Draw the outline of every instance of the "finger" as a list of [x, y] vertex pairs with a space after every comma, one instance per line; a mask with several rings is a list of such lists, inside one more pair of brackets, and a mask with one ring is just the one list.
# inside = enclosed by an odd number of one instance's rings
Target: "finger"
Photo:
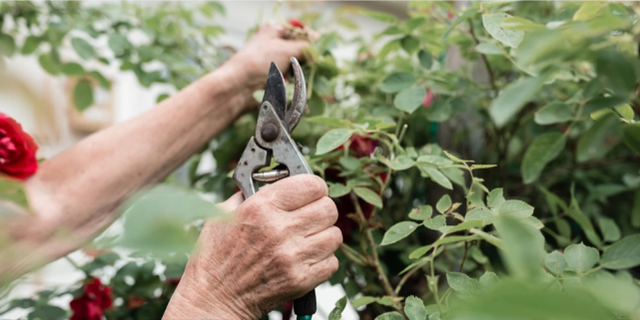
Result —
[[297, 59], [301, 61], [305, 61], [307, 57], [307, 56], [311, 56], [306, 52], [309, 46], [309, 42], [300, 40], [295, 40], [297, 41], [287, 41], [286, 45], [289, 49], [289, 56], [293, 56]]
[[226, 212], [231, 212], [233, 211], [243, 202], [244, 198], [242, 192], [237, 192], [232, 196], [224, 202], [217, 205], [218, 207]]
[[338, 270], [339, 266], [339, 261], [336, 256], [332, 254], [325, 259], [315, 264], [311, 265], [308, 269], [308, 273], [314, 276], [307, 277], [305, 283], [307, 288], [314, 288], [326, 281]]
[[295, 223], [304, 236], [310, 236], [326, 229], [332, 226], [337, 222], [339, 214], [335, 203], [330, 197], [323, 197], [287, 215], [289, 219], [296, 219]]
[[258, 33], [265, 36], [272, 38], [283, 38], [286, 32], [286, 30], [283, 26], [279, 25], [269, 24], [265, 24], [259, 28]]
[[343, 241], [342, 231], [336, 227], [331, 227], [315, 234], [307, 237], [303, 240], [297, 240], [304, 242], [300, 245], [304, 245], [305, 250], [302, 254], [305, 260], [310, 266], [324, 260], [334, 254], [337, 249], [339, 248]]
[[262, 202], [268, 202], [280, 210], [289, 211], [293, 211], [319, 199], [328, 195], [328, 188], [325, 182], [320, 177], [310, 174], [303, 174], [286, 178], [264, 187], [258, 191], [255, 195], [251, 197], [251, 200], [255, 199]]

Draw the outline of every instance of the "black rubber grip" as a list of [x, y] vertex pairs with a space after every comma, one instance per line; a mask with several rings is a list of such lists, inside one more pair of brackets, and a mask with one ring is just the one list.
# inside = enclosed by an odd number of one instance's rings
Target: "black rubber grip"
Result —
[[294, 310], [296, 315], [311, 315], [315, 314], [317, 310], [317, 306], [315, 290], [312, 290], [299, 299], [294, 300]]

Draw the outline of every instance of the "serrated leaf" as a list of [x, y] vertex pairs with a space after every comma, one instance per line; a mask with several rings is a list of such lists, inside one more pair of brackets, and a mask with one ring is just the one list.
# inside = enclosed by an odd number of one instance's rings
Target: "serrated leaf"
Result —
[[483, 289], [489, 289], [492, 287], [496, 285], [500, 282], [500, 279], [494, 272], [487, 271], [480, 277], [479, 281]]
[[489, 34], [502, 43], [512, 48], [517, 48], [522, 41], [524, 36], [524, 32], [519, 30], [514, 30], [506, 29], [503, 25], [505, 18], [511, 17], [510, 15], [503, 13], [496, 13], [492, 14], [482, 14], [482, 21], [485, 28]]
[[386, 93], [394, 93], [411, 87], [415, 83], [416, 79], [412, 74], [404, 72], [393, 72], [383, 80], [379, 86], [380, 90]]
[[438, 212], [443, 213], [447, 212], [447, 210], [451, 207], [452, 203], [452, 201], [449, 195], [447, 194], [445, 194], [439, 199], [436, 205], [436, 208]]
[[422, 172], [430, 178], [436, 183], [445, 188], [449, 190], [454, 189], [451, 183], [447, 177], [435, 167], [431, 166], [432, 165], [422, 163], [418, 163], [418, 166]]
[[616, 242], [604, 250], [602, 257], [601, 263], [604, 268], [618, 270], [632, 268], [640, 265], [640, 234], [628, 236]]
[[497, 188], [492, 190], [491, 191], [487, 196], [487, 206], [491, 208], [499, 208], [506, 200], [503, 195], [503, 189], [501, 188]]
[[415, 231], [418, 226], [418, 224], [414, 222], [408, 221], [404, 221], [396, 224], [387, 230], [384, 235], [382, 241], [380, 245], [383, 246], [395, 243], [403, 239], [408, 236]]
[[446, 220], [445, 220], [444, 216], [440, 215], [436, 215], [438, 216], [433, 217], [430, 219], [425, 219], [423, 223], [426, 228], [433, 230], [438, 230], [445, 225]]
[[548, 254], [545, 258], [545, 265], [549, 271], [556, 275], [562, 275], [567, 266], [565, 259], [563, 254], [562, 254], [556, 250]]
[[343, 196], [347, 194], [351, 191], [351, 189], [340, 183], [333, 183], [329, 188], [329, 196], [332, 198], [338, 198]]
[[375, 318], [375, 320], [405, 320], [404, 316], [398, 312], [394, 311], [392, 312], [388, 312], [380, 315]]
[[421, 106], [423, 102], [424, 98], [426, 94], [426, 89], [423, 87], [414, 87], [412, 88], [404, 89], [397, 94], [394, 99], [394, 106], [398, 109], [406, 112], [411, 114]]
[[589, 270], [600, 260], [600, 255], [597, 249], [590, 247], [586, 246], [582, 243], [568, 246], [564, 252], [564, 256], [569, 270], [575, 271], [579, 274]]
[[500, 94], [497, 98], [492, 101], [489, 108], [489, 113], [497, 126], [501, 127], [508, 123], [509, 120], [515, 116], [528, 101], [534, 97], [537, 92], [541, 89], [544, 83], [544, 79], [541, 77], [532, 77], [530, 78], [523, 78], [514, 83], [509, 84]]
[[[439, 246], [445, 244], [454, 243], [464, 241], [472, 241], [480, 239], [480, 237], [475, 235], [469, 236], [448, 236], [440, 239], [436, 241], [429, 245], [421, 247], [417, 249], [410, 253], [409, 258], [412, 259], [417, 259], [421, 257], [425, 254], [430, 250], [436, 246]], [[429, 221], [428, 219], [424, 222]], [[443, 216], [438, 216], [441, 217]]]
[[484, 292], [478, 280], [472, 278], [465, 274], [456, 272], [447, 272], [446, 276], [449, 286], [455, 291], [462, 294], [467, 295], [473, 295], [478, 294]]
[[557, 158], [564, 149], [566, 142], [566, 137], [563, 133], [557, 132], [551, 132], [540, 135], [535, 139], [527, 150], [524, 156], [521, 167], [521, 173], [525, 184], [529, 184], [537, 180], [547, 164]]
[[407, 316], [410, 320], [425, 320], [427, 315], [423, 301], [419, 298], [414, 296], [408, 296], [405, 301], [404, 311]]
[[509, 16], [504, 19], [502, 25], [505, 28], [512, 30], [519, 30], [523, 31], [528, 32], [538, 31], [547, 28], [543, 25], [521, 17], [517, 17]]
[[424, 50], [420, 50], [418, 54], [418, 58], [420, 63], [425, 69], [429, 70], [432, 68], [433, 64], [433, 58], [431, 54], [427, 51], [423, 49]]
[[347, 296], [344, 296], [335, 303], [335, 307], [330, 313], [328, 317], [329, 320], [340, 320], [342, 317], [342, 313], [344, 310], [346, 306], [347, 302]]
[[540, 125], [547, 125], [566, 122], [572, 120], [574, 116], [570, 108], [565, 104], [561, 102], [552, 102], [536, 112], [534, 116], [535, 122]]
[[361, 198], [367, 202], [379, 208], [382, 208], [382, 200], [379, 195], [370, 189], [358, 187], [353, 189], [357, 196]]
[[92, 46], [85, 40], [84, 39], [75, 37], [71, 41], [72, 46], [76, 52], [82, 59], [87, 60], [93, 57], [94, 55], [94, 51], [93, 46]]
[[598, 225], [600, 229], [603, 236], [603, 240], [609, 242], [614, 242], [619, 240], [621, 236], [621, 232], [618, 226], [613, 219], [608, 218], [604, 217], [600, 217], [598, 220]]
[[414, 166], [414, 162], [411, 158], [407, 156], [402, 155], [392, 160], [388, 161], [388, 166], [395, 171], [401, 171], [406, 170]]
[[439, 231], [445, 234], [449, 234], [464, 230], [470, 229], [471, 228], [475, 228], [484, 226], [484, 225], [483, 221], [479, 220], [470, 220], [459, 223], [458, 225], [452, 226], [444, 226], [439, 229]]
[[320, 155], [325, 154], [339, 147], [349, 140], [352, 134], [351, 130], [347, 129], [333, 129], [324, 134], [318, 141], [316, 147], [316, 155]]
[[453, 163], [452, 161], [444, 157], [435, 155], [423, 155], [418, 158], [417, 161], [418, 162], [426, 163], [431, 164], [437, 166], [445, 166], [449, 165]]
[[80, 112], [85, 110], [90, 107], [94, 103], [93, 92], [93, 88], [90, 82], [85, 79], [81, 79], [83, 80], [78, 81], [75, 86], [73, 92], [73, 102], [76, 109]]
[[430, 218], [431, 217], [433, 212], [433, 208], [429, 205], [422, 205], [417, 208], [415, 208], [408, 214], [409, 218], [414, 220], [423, 221]]

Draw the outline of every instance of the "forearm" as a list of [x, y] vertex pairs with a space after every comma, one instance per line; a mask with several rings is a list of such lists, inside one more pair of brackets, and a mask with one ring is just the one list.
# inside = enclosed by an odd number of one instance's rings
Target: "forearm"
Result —
[[[161, 180], [187, 159], [238, 116], [242, 110], [249, 88], [244, 86], [236, 64], [228, 63], [219, 69], [207, 75], [143, 115], [90, 136], [67, 150], [43, 163], [37, 173], [24, 184], [33, 214], [18, 222], [22, 227], [19, 235], [13, 235], [14, 240], [22, 243], [12, 243], [13, 248], [20, 248], [33, 253], [46, 246], [50, 260], [59, 257], [75, 249], [93, 237], [116, 219], [118, 206], [131, 195], [140, 189]], [[13, 260], [0, 256], [0, 260], [7, 262]], [[59, 238], [64, 233], [64, 239]]]

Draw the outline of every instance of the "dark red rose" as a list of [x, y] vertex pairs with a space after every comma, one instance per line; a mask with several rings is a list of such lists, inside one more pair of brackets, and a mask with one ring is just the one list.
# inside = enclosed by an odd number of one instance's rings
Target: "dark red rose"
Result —
[[[356, 136], [351, 139], [350, 147], [349, 145], [349, 150], [354, 152], [354, 156], [357, 158], [366, 157], [370, 156], [375, 150], [378, 145], [378, 140], [360, 136]], [[335, 149], [338, 150], [344, 150], [344, 145], [343, 145]]]
[[147, 301], [147, 300], [141, 297], [136, 295], [131, 295], [133, 296], [130, 296], [127, 302], [127, 309], [129, 309], [129, 310], [138, 308], [145, 304]]
[[70, 303], [70, 307], [73, 312], [70, 320], [101, 320], [103, 315], [104, 311], [111, 307], [113, 300], [111, 296], [112, 290], [110, 287], [103, 285], [99, 279], [93, 278], [90, 282], [86, 284], [83, 295], [73, 299]]
[[292, 19], [288, 21], [288, 23], [290, 26], [303, 29], [305, 26], [302, 22], [297, 19]]
[[22, 180], [26, 179], [35, 173], [38, 167], [36, 155], [38, 147], [31, 136], [23, 131], [22, 127], [13, 119], [0, 112], [0, 172], [12, 178]]
[[423, 107], [427, 108], [427, 109], [431, 107], [432, 104], [434, 99], [434, 95], [431, 89], [429, 89], [426, 94], [423, 101]]

